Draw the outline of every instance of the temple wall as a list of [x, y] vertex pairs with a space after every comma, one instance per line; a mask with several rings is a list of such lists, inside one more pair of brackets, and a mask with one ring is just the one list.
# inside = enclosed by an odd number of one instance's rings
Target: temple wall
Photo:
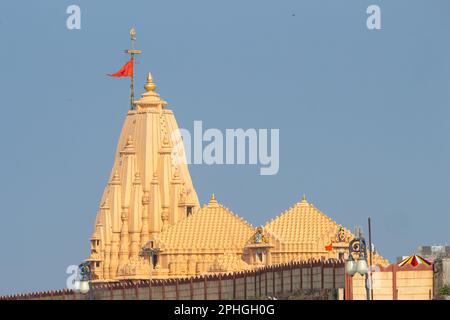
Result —
[[[432, 266], [423, 266], [413, 267], [409, 266], [400, 268], [396, 264], [385, 268], [381, 268], [373, 273], [373, 300], [429, 300], [433, 298], [433, 271]], [[352, 296], [353, 300], [366, 300], [365, 278], [359, 275], [355, 275], [352, 280]]]
[[[345, 299], [352, 300], [366, 300], [365, 278], [356, 274], [352, 279], [345, 274], [344, 260], [312, 260], [268, 266], [255, 270], [180, 278], [146, 281], [127, 281], [98, 284], [94, 284], [93, 293], [93, 298], [100, 300], [179, 300], [183, 299], [192, 300], [218, 299], [223, 300], [256, 299], [271, 296], [282, 298], [294, 296], [304, 299], [344, 299], [341, 293], [345, 291]], [[375, 300], [393, 300], [414, 299], [427, 300], [433, 298], [433, 270], [432, 266], [404, 267], [400, 269], [396, 264], [385, 268], [381, 267], [373, 275], [373, 292]], [[46, 292], [0, 297], [0, 300], [41, 300], [45, 299], [58, 300], [85, 300], [89, 298], [88, 294], [75, 293], [71, 290], [59, 290]]]
[[[300, 262], [295, 262], [279, 265], [268, 266], [257, 270], [244, 271], [232, 273], [218, 274], [185, 278], [146, 281], [129, 281], [95, 284], [93, 290], [93, 298], [97, 300], [175, 300], [179, 299], [196, 300], [216, 300], [255, 299], [268, 296], [280, 296], [300, 293], [306, 296], [313, 294], [318, 298], [332, 299], [336, 296], [330, 293], [344, 288], [344, 283], [341, 279], [344, 271], [344, 262], [335, 260], [325, 261], [315, 260]], [[85, 300], [89, 298], [89, 294], [74, 293], [71, 289], [30, 294], [0, 297], [0, 300], [41, 300], [45, 299], [60, 300]]]

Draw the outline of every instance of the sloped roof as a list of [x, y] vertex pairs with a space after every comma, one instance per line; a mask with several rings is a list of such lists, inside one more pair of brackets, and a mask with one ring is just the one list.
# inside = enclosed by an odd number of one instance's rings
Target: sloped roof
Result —
[[[319, 245], [323, 240], [326, 244], [336, 232], [340, 225], [332, 219], [323, 213], [312, 204], [308, 203], [304, 195], [302, 200], [287, 210], [279, 216], [267, 223], [264, 227], [264, 229], [282, 243], [287, 244], [304, 244]], [[385, 266], [390, 262], [378, 254], [373, 254], [373, 260], [374, 264], [379, 264]], [[347, 234], [353, 239], [354, 236], [348, 229], [344, 228]]]
[[165, 230], [158, 237], [158, 242], [162, 249], [215, 249], [220, 250], [233, 249], [242, 250], [250, 237], [254, 234], [255, 230], [250, 224], [217, 202], [213, 194], [209, 203], [196, 211], [191, 215]]
[[223, 255], [222, 255], [217, 258], [216, 259], [210, 269], [211, 272], [222, 272], [239, 271], [251, 269], [251, 266], [244, 261], [235, 254], [231, 253], [227, 253]]
[[265, 225], [264, 228], [278, 238], [282, 243], [316, 243], [326, 235], [335, 231], [339, 225], [329, 217], [324, 214], [311, 204], [308, 203], [305, 197], [304, 197], [301, 202], [297, 203], [278, 217], [272, 220]]

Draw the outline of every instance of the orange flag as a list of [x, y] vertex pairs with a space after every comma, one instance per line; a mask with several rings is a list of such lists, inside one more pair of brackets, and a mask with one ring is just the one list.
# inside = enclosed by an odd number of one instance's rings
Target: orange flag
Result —
[[132, 58], [117, 72], [113, 74], [108, 74], [109, 76], [116, 77], [133, 77], [133, 73], [134, 67], [133, 69], [134, 63], [134, 59]]
[[325, 249], [328, 251], [332, 251], [333, 250], [333, 246], [332, 243], [329, 245], [325, 246]]

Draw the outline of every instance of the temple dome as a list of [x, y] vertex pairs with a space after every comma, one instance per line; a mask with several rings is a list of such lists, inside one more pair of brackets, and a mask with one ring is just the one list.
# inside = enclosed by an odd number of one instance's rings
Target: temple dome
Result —
[[170, 227], [158, 236], [158, 241], [162, 250], [169, 249], [212, 249], [216, 251], [226, 252], [228, 250], [233, 249], [242, 250], [249, 239], [251, 238], [255, 231], [253, 226], [217, 202], [214, 194], [209, 203], [196, 211], [185, 219]]

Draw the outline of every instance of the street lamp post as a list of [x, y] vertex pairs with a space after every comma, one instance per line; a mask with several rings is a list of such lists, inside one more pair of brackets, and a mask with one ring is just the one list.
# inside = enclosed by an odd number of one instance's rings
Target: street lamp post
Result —
[[[357, 236], [358, 237], [349, 242], [349, 256], [346, 262], [345, 269], [348, 275], [352, 278], [357, 272], [361, 275], [365, 276], [365, 280], [366, 296], [367, 300], [370, 300], [369, 277], [369, 267], [367, 261], [367, 249], [365, 240], [360, 231], [359, 231]], [[355, 253], [359, 256], [356, 262], [353, 257], [353, 253]]]
[[92, 283], [92, 269], [91, 262], [89, 261], [85, 261], [79, 265], [80, 276], [79, 277], [75, 282], [74, 286], [74, 290], [83, 294], [89, 293], [89, 300], [93, 300]]

